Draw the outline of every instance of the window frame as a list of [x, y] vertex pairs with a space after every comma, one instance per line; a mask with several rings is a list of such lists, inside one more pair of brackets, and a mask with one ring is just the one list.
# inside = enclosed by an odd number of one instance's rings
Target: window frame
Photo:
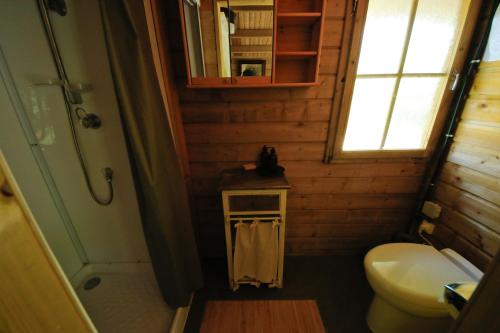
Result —
[[444, 75], [448, 83], [444, 91], [432, 126], [430, 130], [429, 138], [425, 149], [399, 150], [371, 150], [343, 151], [342, 148], [346, 132], [357, 69], [369, 0], [348, 0], [348, 8], [354, 8], [352, 13], [347, 12], [344, 27], [341, 49], [341, 57], [339, 63], [338, 74], [332, 109], [332, 113], [325, 155], [325, 162], [328, 163], [335, 159], [364, 158], [427, 158], [432, 154], [444, 125], [445, 120], [455, 91], [449, 89], [454, 74], [461, 73], [471, 42], [481, 7], [482, 1], [472, 0], [467, 13], [463, 29], [456, 48], [456, 52], [449, 73]]

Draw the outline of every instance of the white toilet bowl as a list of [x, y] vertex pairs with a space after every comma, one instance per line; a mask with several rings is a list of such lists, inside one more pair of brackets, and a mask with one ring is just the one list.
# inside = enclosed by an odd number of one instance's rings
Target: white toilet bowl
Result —
[[451, 322], [447, 307], [443, 296], [445, 284], [456, 282], [476, 282], [481, 278], [482, 274], [478, 269], [465, 259], [450, 249], [439, 251], [430, 246], [420, 244], [404, 243], [391, 243], [376, 247], [369, 251], [365, 257], [364, 264], [367, 278], [375, 293], [373, 300], [367, 315], [367, 324], [374, 333], [418, 333], [422, 332], [431, 333], [441, 333], [446, 331]]

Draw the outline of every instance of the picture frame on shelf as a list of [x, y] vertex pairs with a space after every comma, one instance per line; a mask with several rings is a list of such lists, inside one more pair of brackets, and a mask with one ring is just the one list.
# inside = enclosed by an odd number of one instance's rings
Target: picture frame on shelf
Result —
[[246, 59], [242, 60], [238, 60], [238, 75], [241, 76], [265, 76], [266, 70], [266, 61], [264, 60], [259, 60], [257, 59], [253, 60]]

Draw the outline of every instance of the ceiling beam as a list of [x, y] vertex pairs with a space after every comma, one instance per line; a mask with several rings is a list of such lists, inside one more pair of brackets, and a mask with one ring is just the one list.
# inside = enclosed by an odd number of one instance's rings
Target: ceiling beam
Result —
[[[234, 6], [273, 6], [274, 4], [274, 0], [255, 0], [251, 1], [245, 0], [230, 0], [230, 3], [231, 7]], [[227, 3], [227, 1], [223, 1], [226, 3]]]
[[235, 46], [231, 46], [231, 52], [252, 53], [268, 52], [272, 52], [272, 45], [233, 45]]
[[231, 59], [253, 59], [257, 58], [262, 59], [269, 61], [272, 60], [272, 53], [266, 53], [266, 55], [260, 55], [250, 54], [244, 55], [246, 54], [238, 55], [240, 54], [236, 55], [232, 54], [231, 57]]
[[274, 8], [273, 6], [235, 6], [231, 5], [230, 8], [235, 11], [266, 11], [273, 12]]
[[271, 37], [273, 34], [273, 29], [237, 29], [235, 33], [236, 34], [231, 35], [231, 38], [238, 38], [257, 37]]

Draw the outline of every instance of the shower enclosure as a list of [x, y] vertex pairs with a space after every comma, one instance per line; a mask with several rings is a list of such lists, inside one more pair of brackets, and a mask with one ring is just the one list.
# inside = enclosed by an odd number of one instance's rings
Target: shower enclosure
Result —
[[57, 13], [41, 0], [8, 0], [3, 3], [0, 19], [0, 136], [1, 148], [28, 204], [51, 249], [98, 330], [104, 332], [112, 328], [124, 332], [133, 331], [139, 327], [154, 332], [168, 330], [174, 312], [163, 302], [154, 278], [141, 226], [139, 211], [107, 55], [98, 0], [85, 1], [65, 0], [66, 11]]

